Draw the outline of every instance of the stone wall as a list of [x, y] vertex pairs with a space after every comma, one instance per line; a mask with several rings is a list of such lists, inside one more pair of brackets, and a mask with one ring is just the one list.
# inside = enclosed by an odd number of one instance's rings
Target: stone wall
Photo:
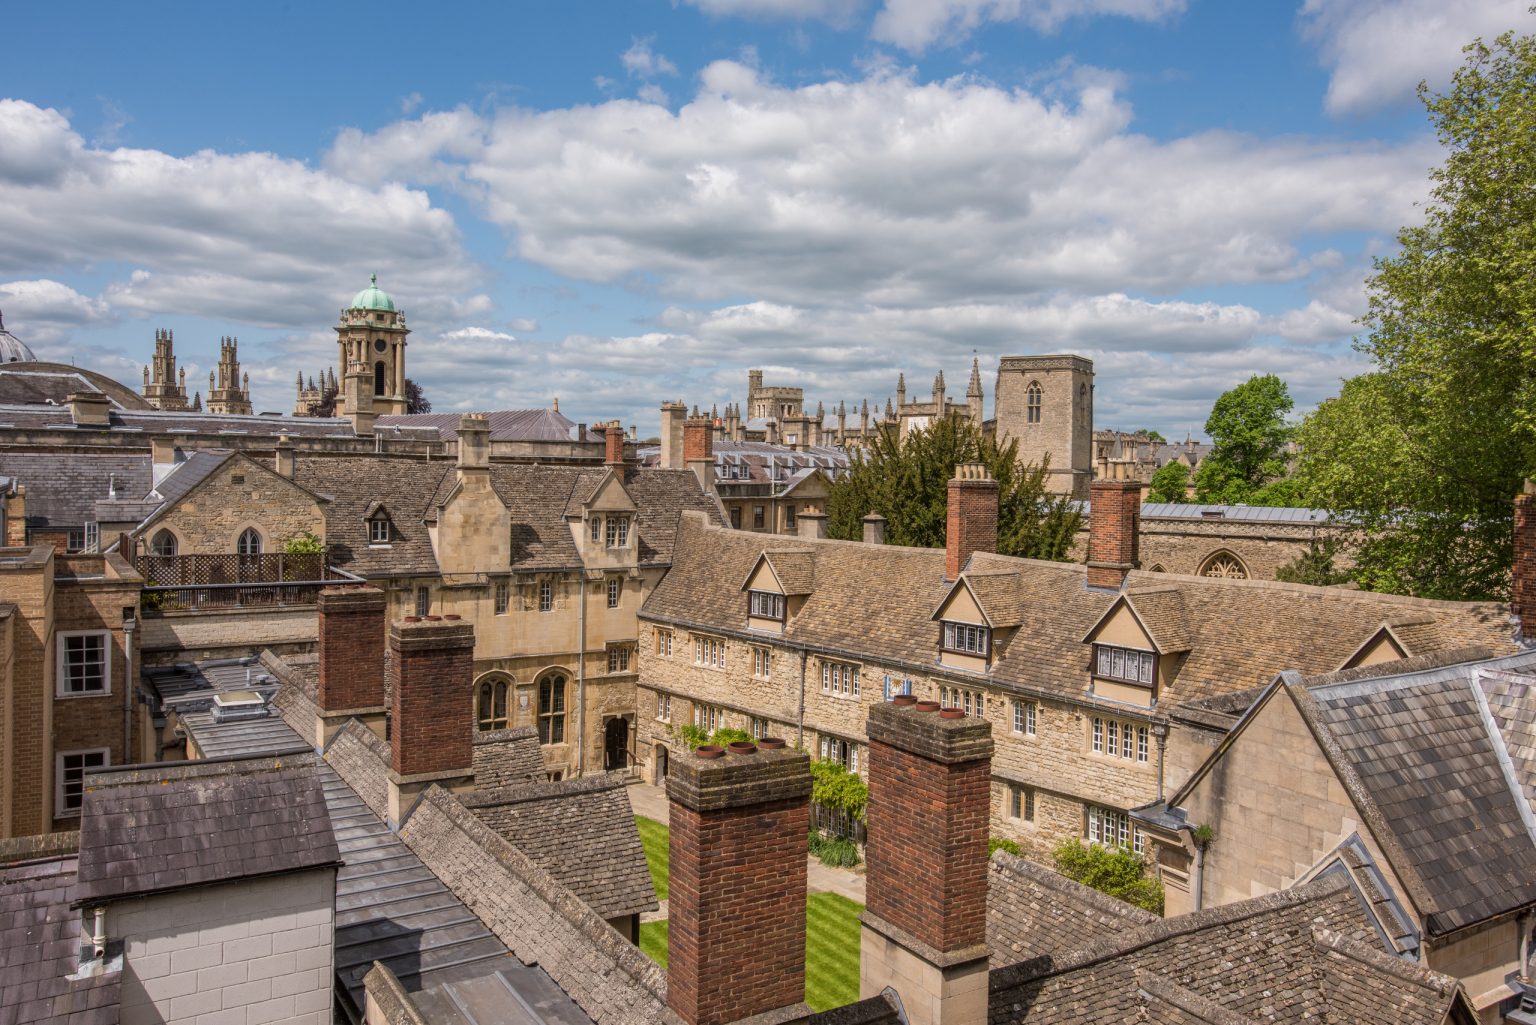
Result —
[[161, 529], [169, 529], [177, 536], [179, 555], [234, 553], [241, 533], [252, 526], [261, 534], [263, 553], [281, 552], [284, 543], [307, 532], [325, 539], [325, 516], [315, 496], [265, 466], [245, 458], [235, 458], [207, 478], [150, 527], [142, 541], [146, 543]]
[[316, 613], [313, 605], [276, 608], [250, 608], [219, 611], [151, 613], [142, 618], [139, 630], [141, 654], [146, 665], [168, 665], [176, 662], [245, 657], [269, 649], [283, 655], [314, 652], [317, 640]]

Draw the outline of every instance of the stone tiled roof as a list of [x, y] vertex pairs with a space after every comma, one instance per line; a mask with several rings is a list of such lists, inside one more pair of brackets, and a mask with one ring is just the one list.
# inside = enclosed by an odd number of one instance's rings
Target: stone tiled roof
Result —
[[[1294, 687], [1299, 710], [1322, 733], [1325, 753], [1343, 759], [1364, 793], [1355, 795], [1377, 813], [1409, 864], [1394, 866], [1415, 876], [1429, 897], [1415, 896], [1428, 933], [1437, 936], [1536, 903], [1536, 834], [1529, 796], [1535, 783], [1528, 758], [1516, 763], [1490, 706], [1497, 700], [1503, 720], [1528, 723], [1536, 718], [1536, 678], [1518, 672], [1536, 670], [1536, 653], [1524, 653], [1488, 664], [1496, 675], [1485, 685], [1483, 672], [1474, 664], [1350, 682]], [[1511, 733], [1518, 747], [1528, 730], [1523, 724]]]
[[39, 845], [38, 856], [10, 862], [16, 842], [5, 843], [7, 863], [0, 864], [0, 1020], [10, 1025], [115, 1025], [119, 1020], [120, 968], [75, 980], [81, 939], [81, 913], [71, 906], [72, 888], [76, 881], [77, 859], [73, 851], [43, 853], [55, 844]]
[[[491, 441], [576, 441], [576, 423], [554, 410], [542, 409], [500, 410], [476, 414], [488, 419]], [[458, 436], [457, 429], [463, 412], [383, 415], [375, 417], [375, 431], [396, 427], [407, 428], [432, 428], [442, 440], [455, 440]], [[594, 448], [601, 448], [600, 441], [594, 438]]]
[[1165, 654], [1187, 651], [1191, 646], [1191, 631], [1183, 592], [1176, 588], [1140, 591], [1128, 598], [1136, 615], [1150, 634], [1158, 651]]
[[[453, 465], [449, 462], [382, 456], [315, 455], [299, 452], [295, 457], [294, 482], [330, 500], [324, 508], [326, 520], [326, 540], [336, 564], [362, 576], [437, 574], [438, 568], [425, 522], [432, 498], [445, 478], [453, 478]], [[372, 504], [381, 502], [392, 523], [392, 541], [388, 548], [370, 548], [366, 513]]]
[[282, 758], [211, 760], [134, 767], [89, 774], [85, 782], [77, 901], [100, 900], [336, 864], [340, 859], [311, 752]]
[[114, 483], [119, 496], [137, 498], [147, 492], [152, 484], [150, 453], [92, 454], [41, 451], [37, 452], [0, 452], [0, 476], [12, 477], [27, 488], [26, 512], [28, 526], [79, 527], [96, 520], [95, 506], [98, 501], [107, 499]]
[[[1335, 876], [1269, 895], [1131, 929], [1069, 954], [1042, 957], [991, 971], [990, 1025], [1126, 1021], [1139, 993], [1153, 980], [1178, 988], [1233, 1015], [1266, 1022], [1347, 1021], [1360, 1012], [1363, 994], [1382, 994], [1384, 1002], [1360, 1021], [1440, 1025], [1461, 997], [1456, 980], [1401, 961], [1349, 937], [1367, 927], [1359, 897], [1346, 877]], [[1220, 1021], [1199, 1007], [1184, 1007], [1185, 1016], [1153, 1020]]]
[[765, 558], [785, 595], [803, 595], [811, 593], [814, 589], [814, 553], [809, 551], [777, 551], [763, 554]]
[[1013, 573], [965, 573], [963, 577], [991, 626], [995, 628], [1016, 627], [1025, 619], [1024, 596], [1019, 589]]
[[510, 786], [467, 794], [461, 799], [484, 823], [561, 881], [605, 919], [655, 910], [658, 906], [632, 810], [621, 777], [609, 775]]
[[989, 866], [987, 905], [987, 942], [993, 967], [1018, 963], [1038, 956], [1074, 950], [1159, 920], [1156, 915], [1091, 889], [1047, 868], [1000, 851], [993, 854]]
[[[945, 594], [945, 551], [732, 532], [685, 521], [672, 569], [646, 601], [641, 616], [717, 631], [745, 631], [746, 601], [737, 589], [761, 553], [802, 549], [814, 552], [816, 589], [784, 628], [785, 641], [923, 670], [935, 666], [937, 650], [929, 618]], [[1184, 603], [1189, 651], [1159, 702], [1171, 705], [1265, 685], [1287, 668], [1309, 673], [1331, 672], [1387, 619], [1409, 611], [1434, 617], [1447, 645], [1483, 644], [1496, 652], [1514, 651], [1505, 605], [1494, 603], [1451, 603], [1305, 585], [1134, 572], [1126, 593], [1177, 591]], [[1088, 688], [1083, 638], [1108, 610], [1116, 594], [1086, 588], [1085, 567], [979, 553], [971, 558], [970, 573], [1011, 573], [1022, 602], [1022, 626], [997, 650], [988, 675], [995, 683], [1030, 692], [1081, 698]]]
[[473, 771], [477, 789], [490, 790], [521, 784], [546, 781], [546, 771], [536, 729], [530, 725], [508, 729], [477, 732], [474, 737], [473, 750]]

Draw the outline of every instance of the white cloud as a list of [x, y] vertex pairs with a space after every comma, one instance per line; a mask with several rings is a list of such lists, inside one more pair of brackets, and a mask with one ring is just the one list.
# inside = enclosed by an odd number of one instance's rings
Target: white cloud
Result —
[[111, 323], [114, 318], [108, 304], [99, 299], [84, 295], [69, 286], [54, 280], [43, 279], [0, 282], [0, 313], [9, 318], [8, 327], [42, 359], [58, 359], [62, 354], [59, 347], [75, 329]]
[[682, 0], [709, 14], [716, 16], [737, 16], [760, 19], [822, 20], [836, 26], [848, 26], [865, 5], [865, 0]]
[[1160, 21], [1183, 13], [1187, 0], [886, 0], [871, 29], [873, 37], [918, 54], [934, 44], [953, 45], [961, 42], [986, 23], [1021, 22], [1040, 32], [1053, 32], [1070, 20], [1114, 15], [1145, 21]]
[[634, 77], [647, 79], [663, 75], [674, 76], [678, 73], [677, 68], [673, 62], [653, 50], [654, 36], [634, 39], [631, 46], [621, 56], [621, 60], [628, 74]]
[[1365, 112], [1409, 99], [1420, 81], [1427, 80], [1432, 88], [1444, 88], [1463, 58], [1461, 48], [1479, 35], [1489, 42], [1504, 31], [1515, 29], [1528, 31], [1536, 25], [1528, 0], [1306, 0], [1301, 15], [1304, 34], [1318, 46], [1323, 64], [1331, 71], [1325, 106], [1331, 114], [1352, 114]]

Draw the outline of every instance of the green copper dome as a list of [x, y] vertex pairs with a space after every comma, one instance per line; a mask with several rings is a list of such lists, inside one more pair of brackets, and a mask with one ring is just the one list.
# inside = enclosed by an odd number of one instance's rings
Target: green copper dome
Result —
[[394, 302], [388, 294], [377, 287], [377, 275], [373, 274], [370, 286], [357, 293], [350, 305], [350, 309], [378, 310], [394, 312], [395, 308]]

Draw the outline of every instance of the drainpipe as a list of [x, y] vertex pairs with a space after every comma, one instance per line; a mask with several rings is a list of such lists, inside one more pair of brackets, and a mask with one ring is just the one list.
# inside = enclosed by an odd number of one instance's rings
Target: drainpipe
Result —
[[123, 684], [123, 756], [126, 763], [132, 764], [138, 761], [134, 754], [132, 743], [133, 729], [133, 697], [136, 687], [133, 645], [136, 626], [136, 609], [127, 606], [124, 610], [124, 625], [125, 671]]
[[803, 749], [804, 745], [804, 722], [807, 666], [808, 654], [807, 649], [802, 649], [800, 657], [799, 684], [799, 692], [796, 747]]
[[1203, 909], [1203, 866], [1205, 851], [1205, 845], [1197, 841], [1194, 862], [1194, 878], [1193, 882], [1194, 900], [1193, 911], [1199, 911]]
[[1518, 937], [1518, 978], [1523, 981], [1529, 979], [1529, 960], [1531, 952], [1532, 911], [1521, 912], [1517, 919]]
[[587, 598], [587, 574], [584, 566], [578, 573], [579, 585], [578, 632], [578, 712], [577, 759], [576, 776], [583, 776], [585, 772], [585, 715], [586, 711], [585, 690], [586, 620]]

